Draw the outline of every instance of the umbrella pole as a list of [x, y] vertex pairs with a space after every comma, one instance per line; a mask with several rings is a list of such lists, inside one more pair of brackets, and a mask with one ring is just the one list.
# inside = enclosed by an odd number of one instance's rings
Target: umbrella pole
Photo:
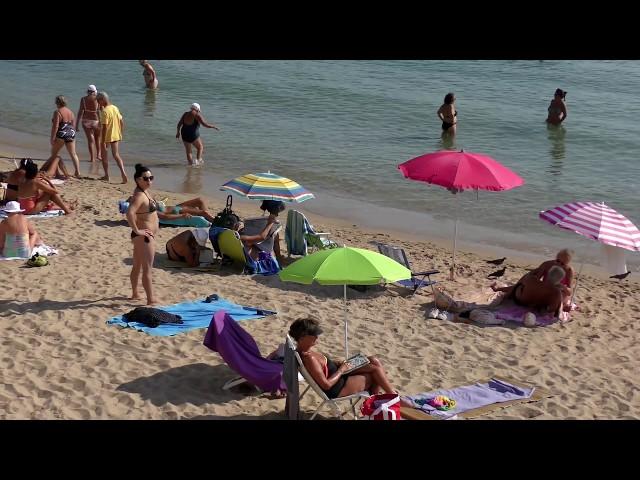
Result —
[[455, 258], [457, 243], [458, 216], [459, 198], [457, 193], [456, 195], [456, 217], [454, 227], [453, 251], [452, 264], [450, 271], [450, 280], [454, 280], [455, 262]]
[[577, 276], [576, 277], [575, 287], [574, 287], [571, 298], [570, 303], [570, 305], [573, 305], [573, 301], [577, 290], [578, 288], [578, 282], [584, 265], [584, 261], [583, 261], [580, 268]]
[[344, 288], [344, 328], [345, 350], [345, 360], [349, 358], [348, 347], [348, 323], [347, 325], [348, 318], [347, 320], [348, 315], [347, 302], [347, 291], [346, 289], [347, 287], [345, 283]]

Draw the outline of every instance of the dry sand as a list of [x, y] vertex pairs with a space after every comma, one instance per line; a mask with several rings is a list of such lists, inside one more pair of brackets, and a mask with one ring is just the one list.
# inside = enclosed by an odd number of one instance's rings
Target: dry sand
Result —
[[[285, 401], [242, 389], [223, 392], [221, 386], [236, 374], [214, 353], [202, 345], [205, 329], [171, 337], [154, 337], [132, 330], [105, 325], [106, 320], [144, 303], [128, 301], [132, 249], [127, 224], [117, 210], [116, 201], [126, 197], [134, 188], [89, 179], [68, 181], [61, 189], [66, 199], [80, 201], [76, 216], [36, 220], [36, 227], [48, 244], [61, 249], [60, 255], [51, 257], [49, 267], [26, 269], [20, 261], [0, 262], [0, 327], [3, 332], [0, 351], [0, 419], [281, 419]], [[637, 319], [640, 309], [640, 291], [633, 275], [620, 284], [601, 275], [583, 276], [577, 298], [581, 308], [569, 324], [530, 329], [513, 325], [495, 328], [425, 318], [433, 299], [427, 288], [411, 298], [393, 286], [363, 293], [349, 290], [350, 349], [377, 355], [386, 367], [391, 381], [404, 394], [468, 384], [495, 375], [524, 380], [548, 389], [555, 395], [536, 403], [516, 405], [482, 417], [488, 419], [607, 419], [640, 417], [640, 395], [636, 387], [640, 362], [640, 329]], [[153, 281], [158, 297], [166, 304], [201, 298], [213, 293], [234, 302], [279, 311], [276, 316], [241, 323], [255, 339], [265, 355], [281, 342], [291, 321], [304, 314], [319, 316], [326, 330], [317, 347], [336, 358], [343, 354], [343, 316], [342, 287], [306, 286], [280, 282], [279, 278], [156, 268]], [[311, 220], [322, 231], [329, 231], [338, 243], [376, 250], [373, 242], [382, 241], [404, 247], [416, 268], [448, 270], [450, 251], [442, 246], [403, 238], [390, 232], [378, 234], [312, 215]], [[437, 276], [443, 287], [457, 298], [469, 300], [484, 298], [489, 294], [487, 274], [496, 269], [477, 254], [464, 252], [459, 255], [458, 278], [452, 283], [444, 273]], [[516, 281], [532, 263], [516, 263], [510, 257], [505, 281]], [[158, 254], [164, 254], [164, 242], [183, 229], [162, 227], [158, 237]], [[312, 412], [318, 400], [311, 393], [302, 402], [303, 411]], [[156, 196], [182, 202], [186, 195], [155, 191]], [[210, 210], [217, 212], [223, 207], [219, 201], [210, 201]], [[0, 171], [10, 170], [11, 162], [0, 160]], [[260, 213], [242, 209], [243, 216]]]

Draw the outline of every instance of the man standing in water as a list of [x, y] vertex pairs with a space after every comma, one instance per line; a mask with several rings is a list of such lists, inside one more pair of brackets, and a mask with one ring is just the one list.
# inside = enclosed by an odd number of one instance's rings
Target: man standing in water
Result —
[[146, 87], [149, 89], [156, 89], [158, 86], [158, 82], [155, 70], [147, 60], [140, 60], [139, 62], [143, 69], [143, 75], [145, 82]]
[[129, 181], [125, 172], [123, 161], [119, 153], [119, 142], [123, 139], [124, 123], [123, 118], [118, 108], [110, 103], [109, 98], [106, 92], [99, 92], [97, 96], [97, 101], [101, 108], [100, 115], [101, 133], [101, 152], [102, 162], [105, 174], [100, 180], [109, 181], [107, 144], [111, 146], [111, 151], [120, 171], [122, 178], [122, 183], [125, 184]]

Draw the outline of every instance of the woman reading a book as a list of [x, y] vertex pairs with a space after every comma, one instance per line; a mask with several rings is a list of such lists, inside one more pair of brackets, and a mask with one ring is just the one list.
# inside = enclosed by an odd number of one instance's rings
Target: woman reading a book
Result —
[[334, 398], [346, 396], [366, 390], [373, 394], [377, 394], [381, 388], [387, 393], [397, 393], [390, 384], [380, 361], [374, 357], [368, 357], [369, 363], [355, 370], [348, 362], [334, 361], [321, 353], [312, 351], [322, 330], [317, 320], [310, 318], [301, 318], [296, 320], [290, 325], [289, 334], [297, 343], [297, 348], [306, 369], [316, 382], [329, 398]]

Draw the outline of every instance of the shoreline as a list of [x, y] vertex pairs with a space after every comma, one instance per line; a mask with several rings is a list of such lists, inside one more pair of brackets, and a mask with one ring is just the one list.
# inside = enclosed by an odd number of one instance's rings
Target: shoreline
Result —
[[[304, 213], [318, 218], [324, 223], [345, 227], [356, 227], [370, 234], [386, 233], [407, 241], [429, 242], [452, 251], [454, 221], [450, 218], [435, 218], [430, 215], [412, 211], [389, 208], [325, 193], [317, 192], [316, 199], [298, 204], [287, 204], [287, 208], [294, 208]], [[491, 227], [480, 227], [459, 222], [457, 247], [459, 251], [495, 258], [507, 257], [519, 265], [540, 263], [563, 248], [572, 248], [575, 252], [576, 271], [584, 263], [583, 271], [602, 278], [608, 278], [609, 274], [602, 265], [602, 256], [599, 244], [571, 232], [564, 232], [562, 240], [551, 234], [547, 236], [533, 235], [523, 236], [497, 230]], [[129, 161], [124, 167], [131, 172], [135, 163], [143, 163], [156, 171], [156, 185], [167, 193], [202, 196], [212, 200], [224, 202], [228, 192], [220, 191], [218, 187], [230, 179], [229, 175], [184, 166], [182, 181], [174, 169], [181, 165], [172, 165], [172, 170], [162, 165], [154, 165], [138, 157], [127, 157]], [[34, 146], [37, 135], [18, 132], [17, 142], [15, 132], [0, 126], [0, 156], [29, 156], [46, 159], [49, 155], [48, 150]], [[87, 165], [101, 173], [96, 177], [103, 176], [101, 164], [91, 166], [86, 158], [84, 134], [79, 132], [81, 141], [76, 143], [81, 160], [81, 170], [86, 171]], [[640, 272], [640, 256], [628, 251], [625, 255], [629, 271]], [[256, 203], [233, 194], [234, 206], [243, 205], [249, 208]], [[68, 169], [71, 163], [65, 150], [62, 156]], [[110, 158], [110, 173], [118, 172], [115, 163]], [[335, 215], [326, 215], [326, 211], [333, 211]], [[46, 137], [42, 137], [41, 144], [46, 144]], [[351, 208], [351, 204], [357, 204], [357, 210]], [[549, 229], [561, 230], [549, 225]], [[527, 243], [524, 238], [534, 239]], [[468, 240], [480, 237], [477, 241]]]
[[[237, 375], [218, 355], [203, 346], [204, 328], [171, 337], [155, 337], [105, 324], [108, 319], [146, 303], [130, 300], [131, 240], [124, 216], [118, 212], [117, 201], [129, 195], [134, 186], [85, 179], [68, 181], [60, 188], [65, 199], [79, 201], [75, 216], [32, 220], [46, 243], [60, 250], [45, 268], [24, 269], [20, 261], [0, 261], [0, 275], [7, 280], [0, 295], [0, 327], [5, 332], [0, 361], [6, 378], [0, 386], [0, 419], [284, 419], [284, 401], [247, 389], [222, 390], [222, 386]], [[434, 300], [428, 288], [412, 296], [392, 285], [364, 292], [348, 291], [350, 349], [378, 356], [395, 386], [405, 395], [470, 384], [492, 376], [504, 376], [546, 388], [552, 397], [495, 411], [484, 419], [640, 418], [640, 398], [635, 389], [639, 358], [640, 324], [634, 321], [640, 311], [640, 289], [633, 275], [622, 283], [584, 273], [576, 299], [581, 308], [569, 323], [531, 329], [512, 325], [494, 327], [425, 318]], [[213, 293], [234, 303], [277, 311], [277, 315], [241, 323], [265, 355], [277, 347], [294, 318], [311, 315], [321, 319], [324, 331], [317, 348], [338, 359], [343, 353], [343, 289], [338, 286], [301, 285], [281, 282], [277, 276], [249, 276], [216, 269], [204, 272], [167, 268], [158, 263], [153, 271], [153, 286], [162, 306], [204, 298]], [[482, 252], [459, 251], [456, 281], [447, 280], [451, 246], [359, 226], [310, 214], [308, 219], [338, 243], [371, 249], [377, 240], [404, 248], [415, 270], [439, 269], [438, 285], [458, 300], [485, 302], [491, 294], [487, 275], [496, 269]], [[515, 282], [534, 261], [527, 260], [520, 264], [510, 257], [503, 282]], [[164, 242], [184, 229], [162, 226], [156, 238], [156, 260], [164, 258]], [[258, 202], [236, 202], [233, 209], [243, 216], [259, 215]], [[168, 196], [173, 204], [194, 196], [154, 188], [155, 195]], [[304, 413], [310, 415], [320, 401], [310, 394], [301, 402]], [[223, 208], [223, 201], [204, 196], [213, 214]], [[3, 159], [0, 168], [8, 170], [9, 162]]]

